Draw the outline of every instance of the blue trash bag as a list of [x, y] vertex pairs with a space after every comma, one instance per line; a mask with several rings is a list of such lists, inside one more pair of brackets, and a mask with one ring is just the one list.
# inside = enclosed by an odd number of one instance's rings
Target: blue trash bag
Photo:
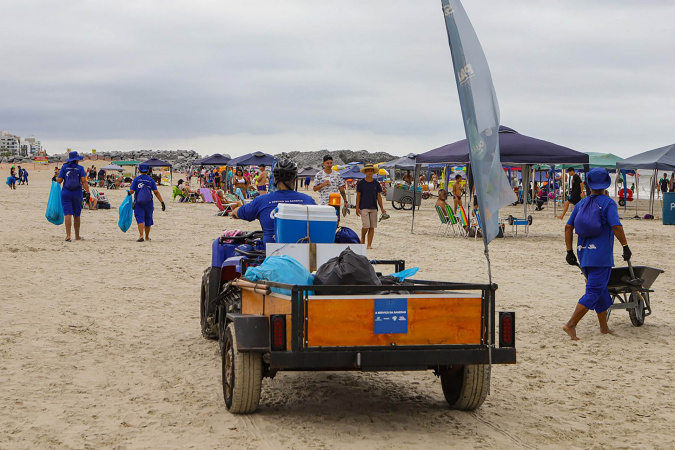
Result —
[[[259, 281], [263, 280], [295, 285], [314, 285], [314, 276], [300, 263], [295, 259], [286, 255], [280, 256], [271, 256], [266, 258], [261, 265], [254, 267], [249, 267], [245, 274], [245, 278], [251, 281]], [[270, 291], [286, 295], [291, 295], [291, 290], [272, 287]], [[309, 291], [309, 295], [313, 295], [313, 291]]]
[[420, 268], [418, 267], [414, 267], [412, 268], [406, 269], [402, 271], [390, 274], [390, 276], [398, 278], [399, 281], [402, 282], [406, 279], [416, 275]]
[[48, 200], [46, 212], [45, 216], [49, 222], [55, 225], [59, 225], [63, 224], [64, 220], [64, 212], [63, 207], [61, 201], [61, 193], [62, 189], [60, 184], [53, 180]]
[[119, 208], [119, 216], [118, 225], [121, 230], [126, 233], [126, 232], [130, 227], [132, 223], [133, 217], [133, 200], [131, 195], [127, 195], [121, 204]]
[[347, 227], [339, 227], [335, 234], [335, 238], [334, 243], [352, 243], [361, 244], [360, 239], [358, 235], [351, 229]]

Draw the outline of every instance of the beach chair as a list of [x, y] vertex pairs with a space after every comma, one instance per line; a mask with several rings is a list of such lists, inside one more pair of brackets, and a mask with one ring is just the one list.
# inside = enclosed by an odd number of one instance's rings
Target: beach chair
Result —
[[474, 229], [474, 238], [477, 239], [479, 230], [480, 230], [482, 234], [482, 222], [481, 220], [479, 211], [476, 209], [474, 209], [475, 219], [472, 223], [470, 227], [470, 229]]
[[462, 233], [466, 238], [469, 235], [468, 230], [470, 230], [470, 225], [468, 217], [463, 206], [459, 206], [457, 216], [458, 222], [464, 232]]
[[220, 197], [215, 190], [211, 190], [211, 195], [219, 211], [216, 215], [219, 216], [226, 216], [230, 214], [233, 210], [231, 204], [223, 204]]
[[183, 193], [177, 186], [173, 186], [172, 191], [172, 200], [175, 201], [176, 199], [176, 197], [180, 197], [179, 201], [181, 201], [183, 199], [185, 199], [185, 195]]
[[207, 188], [201, 188], [199, 193], [203, 196], [204, 202], [209, 203], [213, 203], [214, 201], [211, 194], [211, 190]]
[[450, 205], [446, 205], [445, 210], [451, 226], [452, 226], [453, 232], [455, 236], [463, 235], [464, 230], [460, 226], [459, 222]]
[[439, 226], [437, 230], [437, 235], [439, 235], [441, 231], [441, 229], [445, 224], [445, 228], [442, 235], [446, 235], [450, 224], [450, 222], [443, 209], [441, 206], [436, 205], [435, 207], [439, 218], [440, 222]]

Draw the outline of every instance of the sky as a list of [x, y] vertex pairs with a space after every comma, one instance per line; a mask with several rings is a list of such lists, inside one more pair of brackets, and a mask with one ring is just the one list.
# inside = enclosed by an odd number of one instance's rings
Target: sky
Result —
[[[395, 155], [422, 152], [465, 138], [440, 0], [243, 1], [239, 0], [146, 1], [0, 0], [3, 22], [0, 28], [0, 128], [23, 137], [36, 136], [51, 155], [73, 148], [84, 152], [141, 149], [192, 149], [201, 154], [300, 151], [348, 149], [390, 152]], [[525, 134], [582, 151], [611, 152], [623, 157], [675, 143], [672, 114], [675, 108], [674, 1], [641, 0], [463, 1], [487, 57], [500, 106], [501, 123]]]

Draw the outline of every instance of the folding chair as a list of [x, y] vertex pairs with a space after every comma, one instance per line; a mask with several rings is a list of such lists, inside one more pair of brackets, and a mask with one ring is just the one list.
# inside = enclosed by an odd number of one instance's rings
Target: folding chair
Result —
[[177, 186], [173, 186], [172, 191], [172, 200], [175, 201], [176, 197], [180, 197], [179, 201], [183, 199], [185, 199], [185, 195], [183, 193]]
[[475, 240], [477, 239], [479, 229], [482, 233], [482, 223], [478, 209], [474, 209], [475, 218], [475, 222], [471, 223], [471, 228], [475, 230], [474, 236]]
[[450, 221], [449, 220], [446, 216], [441, 206], [436, 205], [435, 207], [439, 218], [440, 222], [439, 226], [437, 230], [437, 235], [440, 234], [441, 228], [444, 224], [445, 225], [445, 229], [442, 235], [446, 235], [448, 230], [448, 226], [450, 225]]
[[466, 237], [469, 235], [468, 230], [470, 230], [470, 224], [464, 208], [463, 206], [459, 206], [457, 216], [459, 224], [464, 231], [463, 235]]
[[204, 202], [209, 203], [213, 203], [214, 201], [211, 194], [212, 190], [205, 188], [201, 188], [200, 191], [204, 199]]
[[230, 214], [233, 210], [232, 206], [230, 204], [224, 205], [223, 204], [220, 198], [220, 197], [215, 190], [211, 190], [211, 195], [219, 211], [216, 215], [219, 216], [226, 216]]
[[454, 213], [451, 206], [450, 205], [446, 205], [445, 209], [449, 221], [455, 235], [455, 236], [462, 235], [463, 235], [464, 230], [463, 229], [458, 222], [457, 216]]

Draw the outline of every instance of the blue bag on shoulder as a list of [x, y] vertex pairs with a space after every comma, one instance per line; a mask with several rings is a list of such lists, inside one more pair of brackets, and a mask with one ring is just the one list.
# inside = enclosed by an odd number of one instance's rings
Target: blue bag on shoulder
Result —
[[64, 212], [63, 207], [61, 201], [61, 185], [55, 181], [53, 181], [48, 200], [46, 212], [45, 216], [50, 223], [57, 225], [61, 225], [64, 221]]
[[358, 235], [351, 229], [347, 227], [339, 227], [337, 231], [336, 231], [334, 243], [352, 243], [361, 244], [360, 239]]
[[[245, 274], [245, 278], [250, 281], [259, 281], [263, 280], [276, 282], [293, 285], [314, 285], [314, 276], [299, 262], [295, 259], [286, 255], [280, 256], [271, 256], [266, 258], [260, 266], [248, 268]], [[291, 295], [291, 290], [272, 287], [270, 291], [286, 295]], [[313, 291], [309, 291], [309, 295], [313, 295]]]
[[132, 223], [133, 217], [133, 200], [131, 195], [127, 195], [123, 201], [119, 208], [119, 216], [118, 225], [121, 230], [125, 232], [129, 229]]
[[574, 221], [574, 228], [576, 233], [580, 236], [585, 238], [589, 238], [597, 236], [601, 234], [604, 221], [602, 216], [601, 209], [595, 200], [595, 196], [588, 197], [577, 206], [579, 210]]

